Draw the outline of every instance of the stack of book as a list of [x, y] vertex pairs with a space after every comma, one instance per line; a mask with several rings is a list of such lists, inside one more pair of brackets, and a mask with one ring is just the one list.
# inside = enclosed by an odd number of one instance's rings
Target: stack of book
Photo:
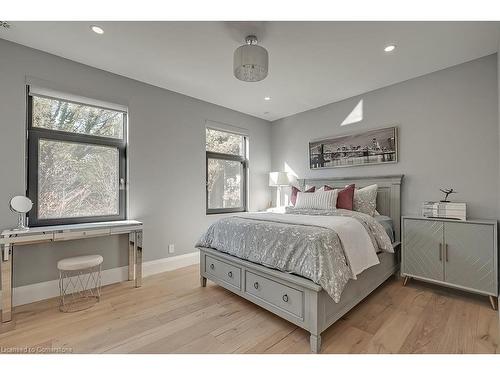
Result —
[[466, 220], [466, 203], [444, 202], [424, 202], [422, 210], [422, 215], [425, 217], [446, 218], [451, 219]]

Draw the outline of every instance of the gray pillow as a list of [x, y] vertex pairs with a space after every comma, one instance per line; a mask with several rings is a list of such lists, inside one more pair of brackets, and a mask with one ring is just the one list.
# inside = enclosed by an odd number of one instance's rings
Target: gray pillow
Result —
[[369, 185], [361, 189], [356, 189], [354, 193], [353, 206], [354, 211], [362, 212], [371, 216], [375, 216], [376, 206], [376, 202], [378, 187], [377, 183], [373, 185]]

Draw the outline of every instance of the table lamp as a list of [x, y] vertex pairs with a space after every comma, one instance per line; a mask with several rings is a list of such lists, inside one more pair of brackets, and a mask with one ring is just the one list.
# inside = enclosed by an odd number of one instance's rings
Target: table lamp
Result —
[[269, 175], [269, 186], [272, 187], [277, 187], [277, 196], [276, 205], [277, 207], [281, 207], [281, 190], [282, 186], [289, 186], [293, 180], [293, 176], [289, 173], [285, 172], [270, 172]]

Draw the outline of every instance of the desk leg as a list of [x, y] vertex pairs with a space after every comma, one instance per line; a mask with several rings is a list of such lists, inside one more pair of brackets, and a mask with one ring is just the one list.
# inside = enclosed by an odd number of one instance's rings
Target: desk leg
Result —
[[0, 256], [1, 266], [0, 273], [1, 271], [2, 299], [1, 303], [2, 313], [2, 322], [6, 322], [11, 321], [12, 317], [12, 260], [13, 256], [12, 251], [13, 247], [9, 244], [5, 244], [3, 250], [4, 250]]
[[128, 280], [130, 281], [135, 280], [135, 265], [136, 259], [135, 261], [136, 256], [135, 251], [136, 237], [135, 232], [131, 232], [130, 234], [129, 232], [129, 250], [128, 271]]
[[136, 238], [135, 249], [136, 247], [135, 266], [135, 286], [138, 287], [142, 286], [142, 263], [143, 241], [143, 232], [144, 231], [140, 230], [135, 232]]

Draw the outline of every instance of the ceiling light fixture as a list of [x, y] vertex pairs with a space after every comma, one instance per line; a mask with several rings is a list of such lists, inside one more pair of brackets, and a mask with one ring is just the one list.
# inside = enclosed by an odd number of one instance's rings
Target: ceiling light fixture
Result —
[[104, 33], [104, 31], [101, 27], [94, 25], [90, 26], [91, 30], [97, 34], [101, 34], [100, 35]]
[[394, 45], [387, 45], [384, 49], [385, 52], [391, 52], [395, 50], [396, 46]]
[[264, 98], [265, 101], [270, 101], [271, 99], [271, 97], [267, 96], [265, 97]]
[[245, 82], [257, 82], [262, 80], [268, 76], [268, 63], [269, 61], [267, 49], [257, 45], [258, 41], [256, 36], [252, 35], [248, 35], [245, 40], [246, 44], [239, 47], [234, 51], [233, 68], [234, 76], [238, 79]]

